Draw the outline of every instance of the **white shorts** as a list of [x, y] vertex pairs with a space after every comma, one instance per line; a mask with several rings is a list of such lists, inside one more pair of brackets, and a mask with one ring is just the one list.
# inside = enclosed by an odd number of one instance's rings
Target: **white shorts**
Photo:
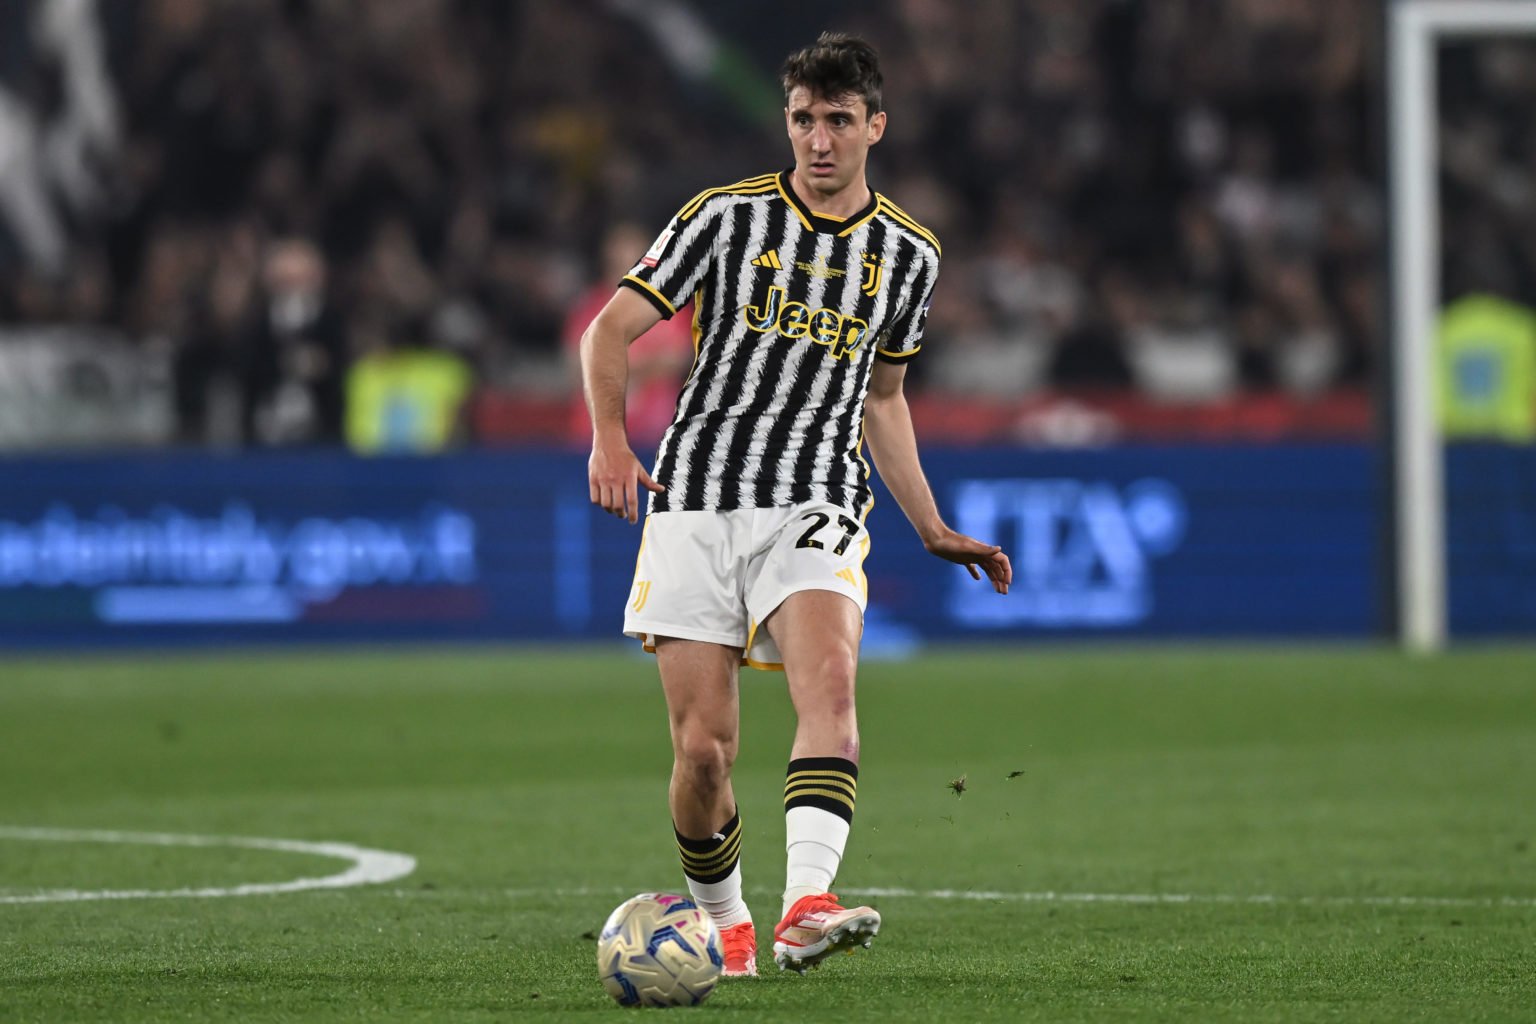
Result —
[[850, 511], [822, 501], [786, 507], [724, 511], [682, 511], [653, 513], [647, 517], [624, 623], [624, 634], [640, 639], [651, 652], [658, 636], [711, 642], [743, 649], [743, 663], [759, 668], [782, 669], [782, 657], [767, 631], [757, 628], [792, 592], [821, 589], [847, 595], [863, 612], [867, 603], [867, 580], [861, 568], [871, 541], [863, 522]]

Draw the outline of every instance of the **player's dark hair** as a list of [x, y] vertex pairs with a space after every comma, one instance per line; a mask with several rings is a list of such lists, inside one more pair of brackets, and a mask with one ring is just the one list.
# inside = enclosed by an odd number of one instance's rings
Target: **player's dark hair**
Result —
[[821, 34], [815, 43], [793, 54], [786, 60], [780, 75], [786, 101], [795, 87], [805, 87], [816, 97], [835, 100], [851, 95], [864, 100], [868, 117], [882, 110], [882, 92], [883, 80], [877, 50], [863, 39], [843, 33], [829, 31]]

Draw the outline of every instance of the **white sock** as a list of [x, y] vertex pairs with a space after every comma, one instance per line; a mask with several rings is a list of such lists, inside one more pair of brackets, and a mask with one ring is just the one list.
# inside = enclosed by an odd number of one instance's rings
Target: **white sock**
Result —
[[786, 810], [786, 842], [787, 860], [786, 879], [781, 916], [786, 915], [795, 902], [806, 896], [830, 891], [838, 870], [850, 831], [850, 823], [838, 815], [816, 807], [796, 806]]
[[742, 897], [742, 875], [739, 860], [725, 879], [715, 882], [702, 882], [689, 877], [686, 884], [695, 903], [708, 912], [717, 928], [722, 930], [751, 920], [750, 912]]

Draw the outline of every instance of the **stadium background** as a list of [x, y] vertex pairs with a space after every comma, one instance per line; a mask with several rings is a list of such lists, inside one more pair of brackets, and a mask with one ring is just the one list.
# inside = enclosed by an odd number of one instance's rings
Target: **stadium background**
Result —
[[[870, 176], [946, 241], [945, 275], [912, 385], [914, 413], [945, 514], [1012, 549], [1022, 579], [1007, 607], [976, 605], [955, 573], [927, 564], [888, 499], [877, 505], [871, 641], [899, 652], [930, 636], [1370, 636], [1391, 629], [1391, 572], [1376, 402], [1385, 333], [1380, 10], [1361, 0], [974, 3], [963, 18], [942, 2], [770, 4], [142, 0], [135, 3], [17, 3], [0, 11], [0, 162], [0, 443], [8, 453], [0, 511], [0, 641], [14, 645], [345, 637], [605, 637], [614, 633], [634, 536], [584, 509], [585, 420], [576, 392], [575, 339], [618, 275], [675, 207], [700, 188], [786, 163], [774, 67], [813, 22], [866, 32], [883, 50], [892, 130], [874, 152]], [[1447, 44], [1441, 74], [1446, 302], [1500, 300], [1493, 313], [1526, 357], [1448, 371], [1472, 413], [1445, 421], [1458, 437], [1494, 442], [1450, 452], [1450, 620], [1456, 634], [1529, 633], [1536, 624], [1530, 311], [1536, 299], [1536, 205], [1527, 177], [1536, 49], [1519, 39]], [[631, 426], [642, 454], [661, 431], [689, 356], [685, 337], [663, 327], [637, 349]]]
[[[888, 496], [878, 493], [860, 707], [862, 787], [839, 893], [879, 905], [887, 926], [867, 957], [719, 990], [704, 1009], [742, 1021], [1529, 1021], [1536, 1001], [1533, 657], [1536, 624], [1535, 152], [1536, 48], [1530, 37], [1464, 39], [1439, 46], [1444, 323], [1437, 346], [1447, 464], [1451, 650], [1425, 657], [1393, 648], [1387, 445], [1388, 316], [1382, 5], [1364, 0], [823, 0], [5, 0], [0, 23], [0, 1022], [569, 1021], [617, 1011], [593, 977], [594, 928], [630, 893], [682, 885], [664, 809], [670, 754], [653, 664], [616, 638], [639, 531], [591, 509], [570, 339], [667, 216], [698, 189], [787, 164], [773, 69], [785, 52], [833, 25], [866, 32], [885, 53], [891, 129], [872, 155], [871, 182], [939, 232], [947, 260], [910, 395], [936, 497], [954, 525], [1008, 544], [1018, 576], [1004, 599], [923, 553]], [[742, 683], [743, 742], [732, 777], [743, 811], [747, 897], [760, 927], [778, 914], [783, 758], [794, 717], [776, 677], [752, 672]], [[631, 429], [643, 444], [668, 414], [682, 344], [663, 330], [637, 345]]]

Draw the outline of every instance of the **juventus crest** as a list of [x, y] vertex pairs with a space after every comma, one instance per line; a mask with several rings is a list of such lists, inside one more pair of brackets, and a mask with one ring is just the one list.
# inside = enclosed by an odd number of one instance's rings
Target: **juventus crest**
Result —
[[883, 276], [884, 257], [875, 253], [865, 252], [863, 256], [862, 264], [864, 273], [861, 283], [861, 289], [864, 294], [873, 297], [879, 292]]

